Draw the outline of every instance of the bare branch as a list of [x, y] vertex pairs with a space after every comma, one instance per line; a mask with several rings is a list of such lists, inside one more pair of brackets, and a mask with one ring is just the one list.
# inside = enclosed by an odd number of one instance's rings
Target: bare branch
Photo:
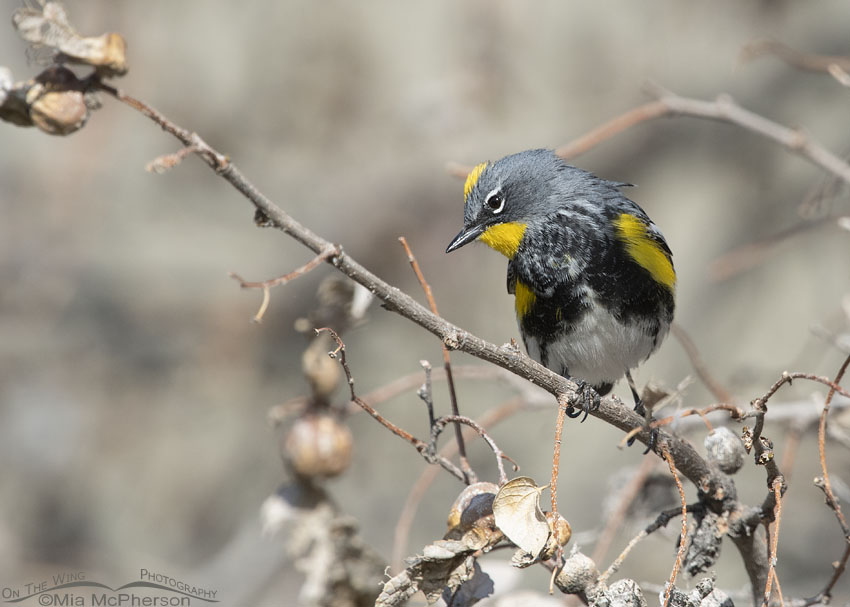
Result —
[[769, 566], [763, 601], [763, 607], [769, 607], [772, 583], [775, 578], [778, 588], [779, 584], [775, 569], [777, 560], [779, 535], [781, 516], [781, 499], [783, 491], [783, 483], [781, 479], [777, 477], [772, 484], [772, 489], [774, 496], [775, 505], [773, 514], [774, 524], [770, 545], [769, 562]]
[[682, 525], [676, 559], [666, 587], [664, 599], [662, 603], [664, 607], [668, 606], [672, 590], [680, 567], [684, 556], [687, 536], [687, 504], [682, 484], [680, 479], [673, 459], [665, 445], [662, 444], [661, 451], [663, 457], [667, 463], [675, 481], [680, 496], [681, 504]]
[[830, 56], [804, 53], [775, 40], [756, 40], [745, 45], [741, 50], [740, 57], [741, 61], [750, 61], [768, 55], [776, 56], [792, 67], [808, 71], [829, 72], [835, 67], [845, 71], [850, 70], [850, 57], [842, 56]]
[[355, 402], [381, 424], [397, 436], [403, 439], [415, 447], [417, 451], [430, 463], [438, 463], [445, 469], [463, 482], [466, 482], [466, 478], [462, 471], [449, 460], [437, 454], [430, 453], [427, 444], [391, 422], [382, 416], [370, 405], [358, 397], [355, 392], [353, 376], [347, 363], [345, 353], [345, 346], [335, 331], [329, 328], [316, 329], [317, 333], [328, 332], [337, 344], [337, 350], [329, 353], [332, 358], [338, 356], [346, 377], [350, 391], [351, 400]]
[[559, 471], [561, 445], [563, 428], [569, 403], [565, 397], [558, 396], [558, 413], [557, 417], [554, 444], [552, 469], [551, 473], [550, 490], [552, 512], [558, 513], [557, 502], [557, 491]]
[[[412, 251], [403, 235], [399, 240], [404, 248], [412, 268], [425, 293], [430, 309], [434, 315], [439, 315], [435, 299], [430, 286], [426, 280]], [[449, 351], [445, 344], [441, 344], [445, 371], [449, 392], [452, 415], [460, 416], [452, 371]], [[468, 461], [460, 425], [455, 424], [455, 434], [458, 445], [458, 451], [462, 469], [468, 478], [468, 485], [478, 481]]]
[[499, 474], [499, 486], [508, 481], [504, 469], [503, 459], [506, 459], [512, 463], [516, 471], [519, 468], [515, 461], [504, 453], [498, 446], [496, 442], [488, 435], [485, 429], [472, 419], [464, 416], [443, 416], [435, 420], [432, 430], [430, 449], [435, 452], [436, 441], [446, 424], [450, 423], [467, 425], [477, 432], [488, 445], [495, 455]]
[[[420, 503], [426, 492], [438, 475], [440, 469], [430, 466], [423, 469], [411, 488], [396, 524], [393, 543], [393, 549], [391, 561], [392, 571], [397, 572], [403, 568], [402, 560], [407, 551], [409, 532]], [[522, 409], [522, 400], [516, 397], [487, 412], [478, 420], [478, 424], [487, 430]], [[457, 442], [446, 444], [438, 453], [447, 458], [452, 457], [457, 451]], [[476, 432], [469, 427], [464, 429], [465, 438], [470, 439]]]
[[[832, 388], [827, 396], [819, 421], [818, 436], [819, 455], [823, 477], [816, 480], [816, 485], [822, 489], [826, 497], [827, 506], [833, 510], [844, 535], [846, 544], [845, 550], [841, 558], [834, 566], [833, 574], [824, 589], [815, 596], [807, 600], [808, 605], [823, 602], [828, 602], [831, 597], [832, 590], [844, 572], [850, 555], [850, 530], [837, 499], [833, 493], [826, 463], [825, 448], [825, 437], [827, 416], [836, 390]], [[850, 355], [844, 361], [836, 375], [835, 384], [841, 381], [850, 363]]]
[[729, 95], [720, 95], [713, 102], [684, 97], [651, 85], [647, 87], [657, 100], [635, 108], [580, 137], [556, 149], [556, 153], [566, 159], [570, 159], [635, 125], [662, 117], [675, 117], [684, 116], [730, 123], [760, 135], [779, 144], [825, 170], [838, 176], [846, 183], [850, 183], [850, 165], [802, 131], [786, 127], [743, 108], [735, 103]]
[[276, 286], [285, 284], [292, 280], [308, 273], [332, 256], [339, 253], [338, 247], [330, 246], [320, 252], [311, 260], [305, 264], [289, 273], [279, 277], [259, 282], [255, 282], [247, 281], [232, 271], [228, 275], [239, 282], [241, 287], [247, 289], [263, 289], [263, 300], [259, 309], [252, 320], [254, 323], [260, 323], [268, 307], [270, 299], [270, 289]]

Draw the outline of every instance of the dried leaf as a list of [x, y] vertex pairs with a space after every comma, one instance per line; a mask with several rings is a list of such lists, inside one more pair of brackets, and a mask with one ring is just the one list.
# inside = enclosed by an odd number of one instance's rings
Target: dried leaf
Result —
[[444, 602], [453, 607], [470, 607], [485, 598], [491, 595], [494, 591], [494, 584], [492, 578], [487, 574], [481, 570], [477, 560], [473, 565], [473, 570], [472, 577], [461, 585], [458, 589], [451, 591], [448, 587], [443, 590], [442, 597]]
[[453, 591], [475, 575], [475, 558], [471, 555], [476, 551], [461, 541], [447, 540], [439, 540], [423, 548], [423, 555], [407, 559], [407, 568], [386, 582], [375, 603], [375, 607], [390, 607], [402, 605], [419, 590], [423, 591], [429, 604], [439, 599], [444, 589], [449, 588]]
[[13, 24], [21, 37], [37, 49], [45, 47], [54, 51], [53, 60], [93, 66], [100, 75], [107, 76], [119, 76], [127, 73], [126, 54], [126, 42], [119, 34], [109, 33], [94, 37], [84, 37], [77, 33], [71, 24], [63, 5], [59, 2], [47, 0], [39, 7], [23, 7], [15, 11], [12, 18]]
[[544, 515], [539, 506], [539, 498], [545, 487], [539, 487], [530, 477], [519, 477], [509, 481], [502, 486], [493, 503], [493, 509], [496, 523], [507, 538], [523, 551], [537, 557], [545, 546], [549, 535], [549, 526]]

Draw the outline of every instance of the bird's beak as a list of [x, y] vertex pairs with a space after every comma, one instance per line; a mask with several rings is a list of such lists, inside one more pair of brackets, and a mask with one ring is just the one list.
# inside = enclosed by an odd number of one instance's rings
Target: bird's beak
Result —
[[471, 242], [483, 233], [484, 229], [483, 226], [478, 225], [465, 228], [459, 233], [455, 237], [446, 249], [446, 253], [451, 252]]

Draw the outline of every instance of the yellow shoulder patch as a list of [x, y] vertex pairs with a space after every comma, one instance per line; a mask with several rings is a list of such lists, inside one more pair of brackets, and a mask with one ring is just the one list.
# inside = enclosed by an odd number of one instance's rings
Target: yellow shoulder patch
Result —
[[676, 275], [670, 258], [654, 239], [647, 234], [647, 225], [640, 219], [627, 213], [622, 213], [614, 222], [617, 237], [625, 244], [627, 253], [634, 261], [647, 270], [655, 281], [663, 285], [672, 291], [676, 282]]
[[464, 185], [464, 201], [465, 203], [471, 191], [475, 186], [484, 170], [488, 164], [486, 161], [477, 165], [469, 172]]
[[517, 279], [515, 291], [515, 307], [517, 316], [520, 320], [527, 315], [536, 300], [536, 295], [527, 284]]
[[527, 226], [525, 223], [507, 222], [493, 225], [486, 230], [477, 238], [487, 245], [511, 259], [515, 256]]

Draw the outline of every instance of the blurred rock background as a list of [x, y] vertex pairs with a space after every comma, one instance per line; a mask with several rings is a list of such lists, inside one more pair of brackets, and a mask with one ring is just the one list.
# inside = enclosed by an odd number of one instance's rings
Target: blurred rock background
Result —
[[[2, 124], [0, 171], [0, 585], [17, 585], [64, 569], [85, 570], [89, 578], [126, 584], [143, 567], [221, 589], [223, 597], [280, 606], [299, 581], [273, 542], [259, 538], [258, 506], [283, 480], [277, 436], [266, 421], [268, 408], [307, 391], [299, 360], [307, 342], [292, 326], [311, 309], [326, 266], [274, 292], [264, 323], [250, 324], [261, 294], [238, 289], [228, 270], [258, 281], [285, 273], [311, 258], [308, 252], [276, 231], [256, 229], [249, 204], [193, 157], [165, 175], [148, 175], [144, 164], [178, 146], [145, 118], [106, 98], [85, 129], [65, 139]], [[462, 183], [445, 172], [447, 160], [470, 164], [531, 147], [556, 147], [647, 99], [641, 89], [648, 79], [683, 95], [706, 98], [729, 92], [741, 105], [786, 125], [799, 126], [841, 156], [849, 151], [848, 90], [828, 75], [798, 71], [771, 57], [745, 64], [738, 59], [743, 44], [770, 37], [810, 53], [849, 55], [847, 2], [724, 2], [697, 6], [660, 0], [637, 3], [557, 2], [297, 2], [211, 5], [200, 1], [125, 3], [95, 1], [67, 4], [71, 18], [82, 33], [120, 32], [128, 42], [130, 73], [117, 84], [226, 152], [256, 185], [300, 221], [343, 247], [377, 274], [424, 301], [396, 238], [406, 235], [448, 319], [497, 344], [517, 336], [512, 301], [504, 290], [504, 259], [482, 246], [442, 253], [461, 223]], [[642, 124], [573, 161], [602, 176], [640, 185], [629, 193], [665, 231], [679, 272], [678, 321], [693, 337], [711, 370], [744, 403], [764, 393], [785, 369], [833, 376], [845, 355], [811, 329], [847, 334], [850, 234], [828, 221], [784, 241], [755, 266], [719, 280], [714, 262], [731, 251], [801, 225], [800, 204], [825, 177], [821, 170], [760, 137], [729, 125], [682, 118]], [[424, 462], [409, 448], [365, 416], [354, 416], [355, 460], [349, 472], [329, 485], [340, 506], [361, 521], [364, 538], [388, 558], [400, 506]], [[844, 543], [810, 478], [818, 473], [815, 440], [808, 434], [798, 451], [781, 534], [779, 572], [785, 596], [811, 595], [823, 586]], [[593, 420], [567, 426], [560, 503], [575, 532], [601, 526], [600, 505], [613, 490], [605, 479], [641, 462], [640, 449], [616, 450], [620, 433]], [[439, 342], [407, 322], [374, 306], [367, 324], [345, 336], [349, 358], [361, 394], [419, 368], [420, 358], [440, 362]], [[521, 415], [492, 434], [530, 477], [548, 479], [555, 407]], [[413, 530], [409, 553], [439, 535], [459, 484], [443, 474], [426, 497]], [[647, 540], [626, 563], [622, 574], [662, 583], [674, 558], [674, 532]], [[679, 343], [672, 338], [636, 376], [674, 388], [692, 370]], [[458, 384], [462, 413], [475, 417], [510, 396], [503, 386], [469, 381]], [[421, 403], [412, 392], [381, 406], [390, 418], [423, 437], [428, 423]], [[37, 72], [10, 26], [0, 32], [0, 61], [21, 81]], [[743, 588], [747, 583], [736, 552], [728, 544], [717, 568], [723, 588]], [[751, 466], [738, 478], [742, 494], [754, 504], [764, 495], [764, 474]], [[490, 453], [477, 442], [470, 449], [475, 468], [495, 479]], [[807, 400], [818, 386], [799, 381], [776, 401]], [[847, 452], [830, 445], [831, 471], [847, 480]], [[686, 393], [687, 406], [707, 406], [713, 397], [697, 382]], [[845, 189], [816, 214], [848, 214]], [[543, 570], [524, 573], [522, 583], [545, 589]], [[444, 385], [436, 387], [438, 409], [449, 410]], [[18, 2], [0, 0], [0, 13], [8, 19]], [[638, 527], [620, 534], [608, 561]], [[850, 581], [843, 579], [836, 596], [846, 602]], [[770, 433], [782, 456], [783, 430]], [[455, 364], [475, 362], [455, 353]]]

